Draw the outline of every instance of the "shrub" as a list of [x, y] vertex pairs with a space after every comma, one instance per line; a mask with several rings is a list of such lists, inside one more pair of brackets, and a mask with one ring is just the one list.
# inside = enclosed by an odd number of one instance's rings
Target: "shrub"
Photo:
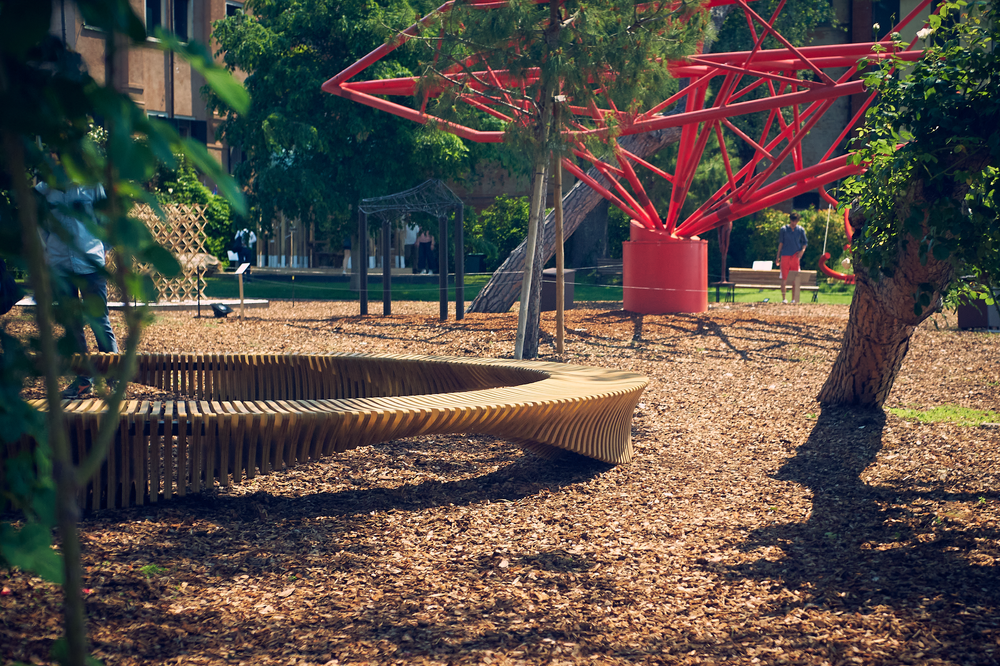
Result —
[[178, 166], [176, 170], [160, 169], [152, 185], [158, 200], [162, 203], [199, 204], [205, 205], [205, 217], [207, 221], [205, 229], [205, 246], [207, 251], [222, 260], [227, 261], [227, 252], [235, 232], [232, 210], [224, 198], [211, 192], [200, 180], [190, 160], [182, 156], [178, 156]]
[[490, 207], [485, 209], [477, 216], [470, 216], [471, 224], [466, 224], [466, 250], [474, 252], [486, 253], [486, 271], [493, 272], [526, 237], [529, 213], [529, 201], [527, 197], [510, 197], [501, 194]]

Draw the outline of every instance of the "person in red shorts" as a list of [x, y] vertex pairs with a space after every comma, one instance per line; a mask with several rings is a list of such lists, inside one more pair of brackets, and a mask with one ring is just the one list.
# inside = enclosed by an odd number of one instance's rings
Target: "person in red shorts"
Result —
[[800, 271], [800, 261], [808, 243], [804, 229], [798, 225], [801, 216], [792, 211], [789, 218], [789, 223], [779, 230], [777, 259], [780, 269], [782, 302], [787, 304], [786, 291], [786, 283], [789, 271]]

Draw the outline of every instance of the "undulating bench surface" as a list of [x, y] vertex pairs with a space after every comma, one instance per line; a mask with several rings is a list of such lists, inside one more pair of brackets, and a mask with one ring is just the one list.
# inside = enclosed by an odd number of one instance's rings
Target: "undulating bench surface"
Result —
[[[172, 393], [177, 399], [157, 401], [126, 401], [122, 406], [115, 442], [101, 469], [82, 491], [81, 502], [88, 510], [159, 501], [219, 484], [223, 486], [364, 445], [420, 435], [457, 433], [488, 434], [509, 440], [543, 457], [551, 458], [568, 451], [617, 465], [633, 458], [630, 432], [633, 411], [648, 380], [642, 375], [608, 369], [553, 363], [427, 356], [178, 354], [140, 354], [134, 381]], [[89, 449], [105, 411], [102, 400], [64, 401], [74, 458], [81, 459]], [[79, 358], [108, 372], [122, 360], [118, 355], [97, 354]], [[6, 457], [33, 445], [29, 439], [8, 446]], [[44, 410], [44, 400], [32, 404]]]

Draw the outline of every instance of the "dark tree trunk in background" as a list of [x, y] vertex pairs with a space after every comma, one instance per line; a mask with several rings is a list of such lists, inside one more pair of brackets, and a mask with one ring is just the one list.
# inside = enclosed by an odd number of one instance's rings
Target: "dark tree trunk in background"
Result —
[[[499, 268], [469, 307], [468, 312], [496, 313], [509, 311], [520, 295], [523, 270], [525, 264], [526, 242], [522, 242]], [[568, 238], [578, 228], [589, 212], [604, 200], [602, 196], [582, 182], [578, 182], [563, 198], [563, 213], [564, 237]], [[619, 142], [623, 148], [645, 159], [666, 146], [679, 140], [680, 128], [669, 128], [652, 133], [623, 137]], [[540, 246], [542, 265], [555, 254], [555, 233], [554, 214], [545, 215]], [[588, 175], [607, 185], [597, 172], [596, 168], [590, 168]]]

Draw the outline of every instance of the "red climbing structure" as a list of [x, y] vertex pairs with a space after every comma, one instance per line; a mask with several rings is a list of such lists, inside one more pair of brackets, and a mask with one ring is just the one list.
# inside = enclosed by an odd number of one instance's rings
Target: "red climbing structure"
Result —
[[[881, 42], [795, 47], [773, 28], [784, 1], [770, 17], [762, 17], [745, 0], [709, 0], [703, 9], [730, 4], [744, 13], [755, 47], [745, 52], [699, 54], [665, 65], [673, 76], [686, 82], [678, 92], [649, 109], [633, 114], [620, 111], [612, 105], [568, 106], [573, 113], [564, 126], [564, 137], [574, 145], [573, 156], [594, 166], [603, 182], [588, 175], [575, 160], [563, 159], [563, 167], [632, 217], [632, 235], [624, 250], [625, 309], [640, 312], [698, 312], [707, 309], [707, 249], [699, 235], [809, 191], [819, 191], [825, 201], [836, 204], [824, 186], [863, 170], [843, 153], [844, 142], [874, 98], [869, 96], [817, 162], [807, 165], [803, 158], [803, 140], [839, 98], [866, 93], [858, 72], [865, 64], [891, 55], [914, 61], [923, 53], [913, 46], [896, 52], [889, 36], [916, 22], [922, 24], [931, 0], [923, 0]], [[359, 74], [416, 35], [439, 14], [451, 11], [450, 1], [402, 33], [397, 41], [381, 46], [325, 83], [322, 90], [420, 123], [433, 122], [440, 128], [476, 142], [502, 142], [503, 131], [484, 131], [427, 114], [425, 101], [416, 108], [393, 101], [392, 97], [414, 97], [418, 91], [417, 78], [351, 81]], [[677, 162], [672, 174], [617, 146], [612, 159], [601, 159], [586, 148], [586, 138], [608, 133], [607, 117], [614, 117], [618, 134], [624, 136], [676, 127], [681, 128]], [[486, 91], [520, 86], [508, 73], [489, 69], [471, 73], [457, 65], [444, 73], [462, 92], [459, 100], [508, 124], [525, 120], [515, 104], [500, 104]], [[727, 183], [684, 220], [680, 213], [709, 140], [717, 142], [727, 172]], [[638, 167], [672, 183], [671, 197], [665, 208], [657, 211], [636, 174]], [[760, 112], [768, 114], [759, 135], [751, 137], [731, 121], [736, 116]], [[736, 169], [725, 144], [727, 136], [752, 146], [753, 159]], [[777, 49], [761, 48], [768, 35], [784, 46]], [[476, 3], [484, 12], [503, 4], [489, 0]], [[820, 269], [828, 276], [848, 278], [825, 267], [826, 254]], [[710, 96], [709, 85], [721, 78], [721, 83]]]

